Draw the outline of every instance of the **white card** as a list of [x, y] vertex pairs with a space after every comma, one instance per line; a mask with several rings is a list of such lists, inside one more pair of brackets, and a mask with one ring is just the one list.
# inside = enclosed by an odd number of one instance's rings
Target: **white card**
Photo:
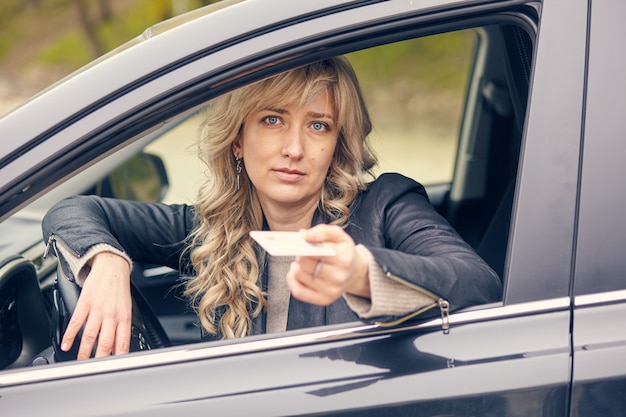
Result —
[[330, 247], [324, 244], [315, 244], [306, 241], [302, 232], [257, 231], [251, 231], [250, 236], [254, 239], [272, 256], [331, 256], [335, 255], [335, 251]]

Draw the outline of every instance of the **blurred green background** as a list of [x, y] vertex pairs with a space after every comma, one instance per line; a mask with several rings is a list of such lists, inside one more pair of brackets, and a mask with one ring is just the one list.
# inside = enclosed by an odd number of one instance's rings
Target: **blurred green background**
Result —
[[141, 34], [145, 29], [158, 22], [204, 5], [217, 2], [217, 0], [0, 0], [0, 116], [35, 93], [112, 49]]

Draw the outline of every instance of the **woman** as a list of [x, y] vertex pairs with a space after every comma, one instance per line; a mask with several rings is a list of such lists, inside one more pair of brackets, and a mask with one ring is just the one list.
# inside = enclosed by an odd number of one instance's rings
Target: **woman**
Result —
[[[345, 59], [332, 58], [271, 77], [223, 96], [213, 102], [199, 141], [200, 155], [209, 168], [206, 183], [201, 187], [195, 206], [139, 203], [87, 196], [68, 199], [53, 207], [44, 220], [44, 237], [55, 245], [65, 274], [83, 287], [79, 302], [62, 341], [62, 350], [68, 350], [81, 327], [85, 323], [78, 359], [87, 358], [98, 336], [96, 357], [129, 352], [131, 304], [129, 284], [131, 261], [168, 265], [192, 276], [186, 283], [185, 292], [200, 319], [205, 338], [227, 338], [364, 319], [389, 320], [403, 317], [444, 298], [455, 308], [495, 301], [500, 297], [500, 279], [432, 208], [421, 185], [397, 174], [384, 174], [368, 185], [365, 178], [376, 162], [366, 141], [372, 126], [354, 72]], [[248, 232], [261, 229], [276, 231], [303, 231], [308, 242], [323, 243], [335, 250], [334, 257], [299, 256], [294, 258], [269, 257], [251, 238]]]

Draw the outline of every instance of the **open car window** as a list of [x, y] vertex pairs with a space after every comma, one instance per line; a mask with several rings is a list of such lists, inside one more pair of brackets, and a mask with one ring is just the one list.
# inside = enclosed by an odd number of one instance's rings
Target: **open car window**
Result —
[[[398, 172], [425, 184], [432, 204], [459, 232], [462, 236], [492, 267], [504, 279], [504, 265], [515, 178], [527, 95], [527, 81], [519, 81], [529, 70], [530, 56], [522, 61], [502, 58], [519, 55], [520, 45], [510, 41], [514, 37], [522, 37], [524, 45], [530, 44], [530, 37], [517, 26], [504, 24], [465, 29], [396, 42], [347, 53], [359, 77], [374, 124], [371, 141], [380, 162], [375, 175], [385, 172]], [[47, 208], [60, 199], [73, 194], [93, 194], [137, 200], [192, 204], [205, 171], [196, 154], [195, 143], [205, 104], [200, 104], [194, 110], [173, 118], [163, 127], [152, 130], [134, 143], [84, 171], [12, 217], [2, 227], [7, 228], [16, 223], [28, 223], [29, 232], [26, 243], [10, 246], [16, 253], [46, 246], [40, 239], [40, 221]], [[133, 279], [163, 327], [173, 346], [201, 341], [198, 319], [185, 301], [177, 272], [159, 265], [137, 265], [133, 271]], [[38, 274], [49, 315], [54, 307], [53, 286], [56, 269], [50, 257], [43, 261], [35, 250], [32, 259], [40, 269]], [[7, 318], [10, 300], [3, 306]], [[146, 159], [137, 156], [143, 154], [153, 155]]]

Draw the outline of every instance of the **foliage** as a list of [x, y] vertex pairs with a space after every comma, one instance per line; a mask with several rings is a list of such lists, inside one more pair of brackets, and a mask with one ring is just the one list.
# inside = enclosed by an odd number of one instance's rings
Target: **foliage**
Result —
[[[349, 56], [350, 60], [358, 69], [359, 79], [363, 85], [376, 84], [380, 79], [389, 78], [401, 80], [411, 80], [418, 84], [410, 86], [428, 90], [450, 89], [455, 90], [464, 88], [466, 81], [466, 70], [468, 55], [472, 53], [475, 37], [472, 31], [460, 31], [431, 36], [380, 47], [374, 53], [372, 49], [353, 53]], [[426, 76], [414, 76], [418, 73]]]
[[[101, 46], [103, 53], [109, 51], [139, 35], [152, 25], [173, 16], [172, 0], [136, 0], [127, 7], [113, 19], [99, 22], [96, 28], [96, 34]], [[89, 54], [84, 35], [81, 28], [77, 28], [60, 40], [57, 44], [43, 52], [38, 58], [44, 62], [52, 64], [66, 62], [70, 59], [76, 67], [82, 66], [96, 57]], [[70, 57], [65, 51], [75, 51], [71, 48], [76, 41], [84, 43], [80, 46], [76, 44], [77, 50], [88, 54], [77, 54]], [[202, 6], [204, 2], [191, 0], [187, 2], [190, 9]]]
[[[102, 10], [102, 4], [95, 0], [3, 0], [0, 4], [0, 60], [8, 59], [20, 49], [35, 43], [43, 44], [43, 48], [35, 53], [31, 60], [44, 65], [60, 65], [72, 70], [86, 64], [95, 58], [93, 48], [89, 43], [89, 36], [85, 36], [86, 28], [75, 22], [78, 4], [85, 8], [89, 19], [87, 23], [93, 25], [94, 41], [98, 43], [99, 50], [104, 53], [139, 35], [146, 29], [156, 23], [173, 16], [172, 0], [98, 0], [111, 9], [113, 16], [107, 20]], [[217, 1], [186, 0], [187, 9], [193, 9]]]

